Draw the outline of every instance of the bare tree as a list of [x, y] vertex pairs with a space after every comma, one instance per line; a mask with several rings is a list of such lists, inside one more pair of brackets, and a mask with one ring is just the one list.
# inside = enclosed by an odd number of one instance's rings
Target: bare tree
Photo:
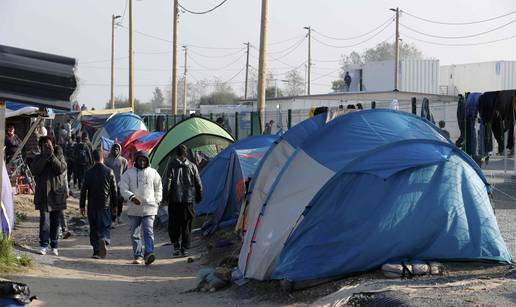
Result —
[[303, 94], [305, 90], [305, 84], [304, 79], [300, 73], [296, 70], [295, 69], [290, 71], [286, 74], [286, 82], [287, 80], [286, 89], [286, 94], [289, 96], [297, 96]]

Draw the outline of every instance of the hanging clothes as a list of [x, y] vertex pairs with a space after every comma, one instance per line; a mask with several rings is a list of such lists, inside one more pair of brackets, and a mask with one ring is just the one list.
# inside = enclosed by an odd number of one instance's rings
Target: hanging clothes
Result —
[[508, 90], [506, 91], [500, 91], [498, 97], [497, 101], [496, 108], [500, 115], [503, 126], [503, 130], [504, 132], [508, 131], [507, 149], [513, 150], [514, 144], [514, 129], [515, 107], [516, 91], [512, 90]]
[[[498, 98], [499, 93], [497, 92], [486, 92], [481, 95], [479, 99], [478, 108], [480, 118], [479, 141], [479, 155], [482, 157], [486, 157], [493, 149], [493, 123], [500, 120], [499, 114], [496, 109]], [[499, 133], [495, 131], [495, 137], [500, 136], [501, 144], [503, 144], [503, 133]], [[496, 124], [495, 127], [499, 127]]]
[[390, 103], [389, 105], [389, 109], [394, 110], [399, 110], [399, 103], [397, 99], [393, 99]]
[[465, 105], [464, 98], [462, 94], [459, 95], [459, 96], [457, 108], [457, 120], [460, 132], [460, 135], [455, 144], [456, 144], [457, 147], [462, 147], [464, 141], [465, 127]]
[[435, 124], [435, 121], [430, 109], [430, 105], [429, 101], [427, 97], [424, 97], [422, 103], [421, 112], [421, 116], [434, 124]]
[[481, 93], [470, 93], [467, 97], [466, 101], [465, 110], [465, 117], [466, 121], [465, 130], [465, 140], [466, 142], [465, 147], [465, 151], [471, 156], [477, 156], [477, 135], [475, 127], [478, 115], [478, 104]]

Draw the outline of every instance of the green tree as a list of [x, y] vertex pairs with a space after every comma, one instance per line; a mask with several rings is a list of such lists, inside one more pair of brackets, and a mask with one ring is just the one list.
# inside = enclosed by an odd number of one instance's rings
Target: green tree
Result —
[[152, 99], [151, 99], [150, 103], [153, 109], [155, 109], [163, 106], [165, 101], [165, 99], [161, 89], [158, 87], [157, 86], [154, 90]]
[[231, 86], [227, 83], [221, 82], [216, 78], [213, 83], [215, 84], [215, 88], [213, 92], [207, 95], [201, 95], [199, 105], [215, 105], [234, 104], [239, 98], [234, 92]]
[[[136, 99], [134, 101], [135, 107], [134, 112], [137, 114], [151, 113], [153, 110], [152, 105], [149, 103], [142, 103], [140, 100]], [[130, 107], [129, 101], [128, 98], [118, 96], [116, 97], [115, 98], [115, 108], [125, 108]], [[107, 109], [111, 109], [112, 107], [111, 103], [109, 100], [105, 105], [106, 110]]]
[[268, 86], [266, 89], [266, 94], [265, 92], [266, 98], [271, 98], [282, 97], [284, 96], [282, 91], [280, 87], [276, 88], [276, 86]]

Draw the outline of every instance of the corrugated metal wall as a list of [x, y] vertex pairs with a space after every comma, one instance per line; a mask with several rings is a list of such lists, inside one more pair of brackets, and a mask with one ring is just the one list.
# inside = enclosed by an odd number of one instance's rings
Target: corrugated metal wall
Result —
[[505, 62], [501, 62], [503, 74], [502, 75], [502, 86], [504, 90], [515, 89], [516, 89], [516, 62], [512, 61], [503, 61]]
[[401, 91], [427, 93], [438, 94], [439, 90], [439, 60], [402, 60], [400, 63], [400, 77], [399, 86]]

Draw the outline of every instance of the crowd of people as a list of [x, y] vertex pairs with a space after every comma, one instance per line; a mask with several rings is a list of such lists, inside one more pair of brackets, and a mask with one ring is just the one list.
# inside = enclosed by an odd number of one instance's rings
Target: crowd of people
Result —
[[167, 177], [163, 181], [160, 175], [150, 164], [148, 153], [141, 151], [134, 154], [134, 165], [130, 167], [126, 159], [121, 156], [121, 146], [115, 143], [105, 159], [103, 150], [94, 148], [86, 133], [73, 137], [65, 125], [61, 125], [56, 138], [46, 135], [38, 135], [39, 152], [33, 160], [30, 166], [36, 182], [34, 202], [36, 210], [40, 212], [39, 229], [39, 251], [43, 256], [49, 252], [58, 257], [58, 242], [61, 234], [64, 239], [71, 235], [66, 228], [66, 222], [64, 215], [69, 197], [73, 197], [72, 188], [80, 189], [80, 213], [87, 217], [90, 228], [89, 233], [90, 243], [93, 250], [92, 258], [99, 259], [107, 256], [109, 246], [116, 243], [111, 241], [111, 231], [116, 225], [121, 223], [121, 216], [125, 203], [127, 208], [127, 219], [133, 251], [132, 256], [134, 264], [144, 264], [149, 265], [155, 261], [153, 225], [160, 205], [168, 205], [169, 219], [168, 229], [173, 249], [171, 256], [179, 257], [188, 255], [194, 212], [194, 204], [202, 199], [202, 185], [197, 166], [187, 158], [188, 148], [181, 144], [176, 150], [176, 156], [166, 173]]

